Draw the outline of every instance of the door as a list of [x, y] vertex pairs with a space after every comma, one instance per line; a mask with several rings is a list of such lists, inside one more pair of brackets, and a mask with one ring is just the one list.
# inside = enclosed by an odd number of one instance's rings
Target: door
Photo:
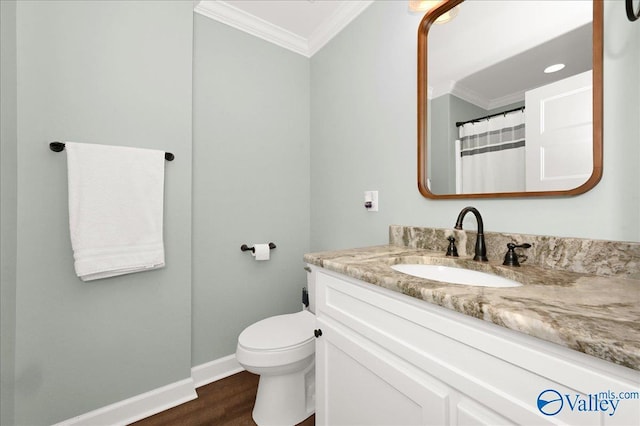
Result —
[[592, 70], [529, 91], [525, 94], [526, 120], [526, 191], [535, 191], [564, 190], [576, 188], [586, 182], [592, 174], [593, 166], [592, 129], [593, 125], [592, 102]]

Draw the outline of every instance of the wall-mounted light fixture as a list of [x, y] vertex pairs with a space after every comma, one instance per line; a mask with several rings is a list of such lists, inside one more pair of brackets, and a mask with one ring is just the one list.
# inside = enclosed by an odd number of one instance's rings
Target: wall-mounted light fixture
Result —
[[640, 2], [638, 2], [638, 10], [634, 12], [633, 0], [626, 0], [626, 13], [628, 18], [632, 23], [640, 18]]
[[[420, 13], [428, 11], [434, 8], [440, 4], [444, 2], [444, 0], [409, 0], [409, 8], [410, 12], [415, 13]], [[451, 20], [456, 16], [458, 12], [459, 6], [456, 6], [437, 18], [435, 23], [443, 23], [447, 22]]]

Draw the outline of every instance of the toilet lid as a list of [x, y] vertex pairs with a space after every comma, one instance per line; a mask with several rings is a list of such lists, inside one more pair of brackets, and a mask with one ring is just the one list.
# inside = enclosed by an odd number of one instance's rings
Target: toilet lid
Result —
[[253, 324], [246, 328], [240, 335], [238, 339], [239, 344], [249, 349], [264, 350], [276, 350], [299, 345], [313, 338], [314, 334], [315, 316], [307, 311], [302, 311], [297, 313], [291, 314], [280, 315], [264, 319]]

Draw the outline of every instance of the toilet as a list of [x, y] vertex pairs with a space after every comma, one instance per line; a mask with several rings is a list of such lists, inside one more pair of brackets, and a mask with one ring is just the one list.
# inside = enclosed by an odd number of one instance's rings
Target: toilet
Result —
[[249, 372], [260, 375], [257, 394], [252, 416], [255, 422], [260, 426], [279, 425], [277, 426], [294, 425], [301, 422], [315, 412], [315, 338], [314, 334], [315, 316], [306, 309], [296, 313], [280, 315], [267, 318], [250, 325], [239, 334], [236, 354], [237, 362]]

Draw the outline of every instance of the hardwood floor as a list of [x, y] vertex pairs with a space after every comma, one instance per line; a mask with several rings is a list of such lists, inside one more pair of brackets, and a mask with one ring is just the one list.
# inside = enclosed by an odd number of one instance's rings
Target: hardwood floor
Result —
[[[137, 426], [172, 426], [176, 425], [193, 426], [217, 425], [226, 426], [256, 425], [251, 416], [257, 389], [259, 376], [244, 371], [196, 389], [199, 398], [131, 424]], [[315, 416], [312, 416], [298, 425], [301, 426], [315, 426]]]

